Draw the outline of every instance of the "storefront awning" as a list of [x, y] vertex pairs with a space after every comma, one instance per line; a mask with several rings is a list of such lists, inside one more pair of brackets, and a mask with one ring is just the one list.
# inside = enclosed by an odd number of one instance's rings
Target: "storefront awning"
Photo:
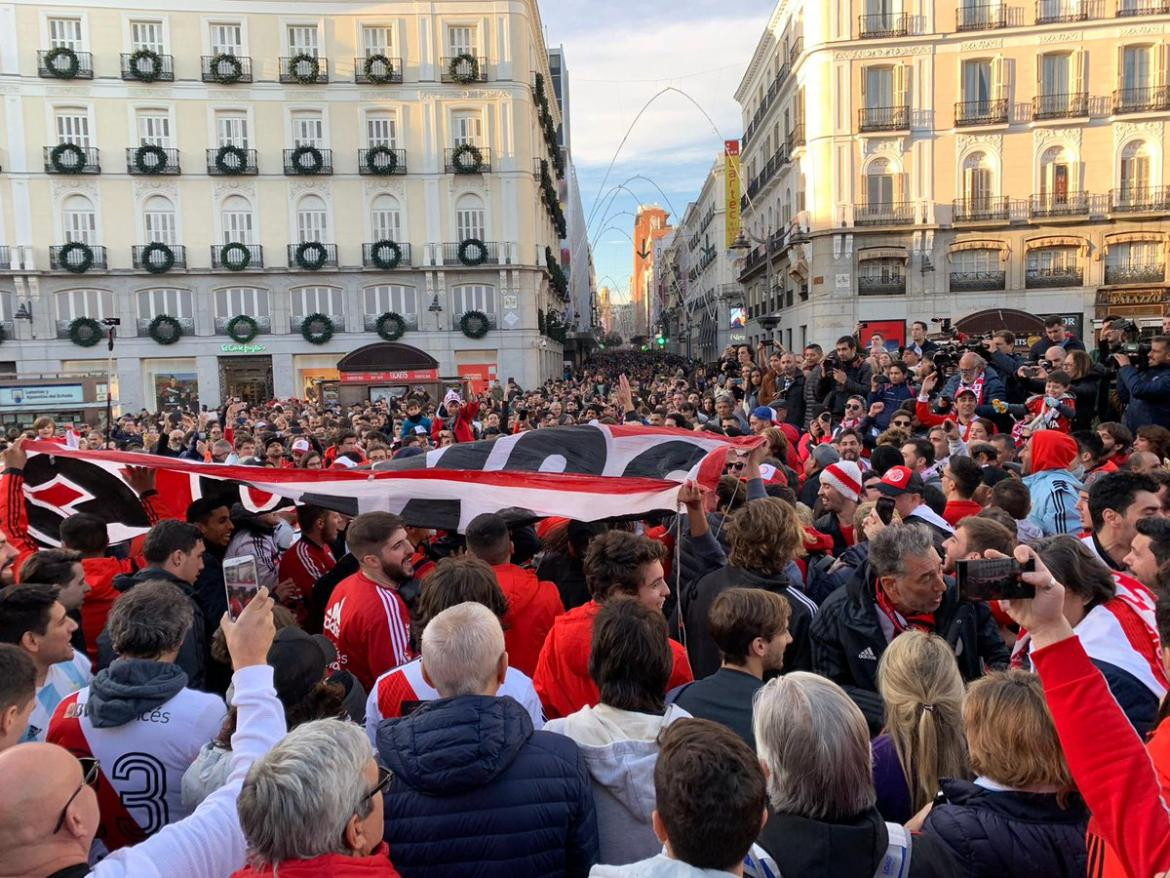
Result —
[[1046, 236], [1029, 239], [1024, 243], [1027, 250], [1044, 248], [1071, 247], [1081, 248], [1082, 253], [1087, 251], [1089, 241], [1083, 237], [1067, 235], [1068, 236]]
[[1006, 241], [991, 239], [972, 239], [952, 243], [948, 248], [948, 256], [961, 252], [980, 250], [999, 250], [1001, 259], [1006, 259], [1010, 252], [1010, 246]]
[[858, 251], [858, 261], [864, 261], [882, 259], [900, 259], [904, 260], [908, 258], [906, 247], [871, 247], [862, 249]]

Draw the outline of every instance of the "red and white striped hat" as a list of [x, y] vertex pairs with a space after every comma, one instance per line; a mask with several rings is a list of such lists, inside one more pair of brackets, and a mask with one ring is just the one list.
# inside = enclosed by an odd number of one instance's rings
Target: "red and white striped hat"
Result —
[[821, 482], [828, 484], [848, 499], [855, 502], [859, 499], [862, 489], [862, 474], [858, 464], [849, 460], [842, 460], [825, 467], [820, 476]]

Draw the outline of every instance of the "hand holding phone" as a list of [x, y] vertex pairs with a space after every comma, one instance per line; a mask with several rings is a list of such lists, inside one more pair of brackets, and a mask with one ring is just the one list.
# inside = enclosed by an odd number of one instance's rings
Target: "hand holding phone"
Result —
[[1036, 592], [1035, 586], [1022, 582], [1021, 573], [1035, 572], [1034, 558], [1023, 563], [1011, 558], [961, 560], [956, 562], [956, 571], [959, 599], [969, 602], [996, 600], [1034, 599]]
[[239, 556], [224, 559], [223, 571], [228, 607], [229, 618], [233, 621], [237, 620], [241, 612], [255, 596], [260, 588], [255, 556]]

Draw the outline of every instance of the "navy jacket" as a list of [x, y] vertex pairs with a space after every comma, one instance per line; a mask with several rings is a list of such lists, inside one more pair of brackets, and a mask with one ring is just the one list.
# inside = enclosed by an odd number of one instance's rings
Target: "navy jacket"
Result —
[[1117, 392], [1121, 402], [1126, 404], [1124, 423], [1132, 432], [1145, 425], [1156, 425], [1170, 427], [1170, 367], [1156, 367], [1140, 372], [1132, 365], [1121, 369], [1118, 374]]
[[377, 732], [377, 748], [382, 761], [396, 775], [385, 796], [385, 839], [390, 845], [393, 863], [402, 878], [438, 876], [488, 878], [535, 878], [539, 876], [586, 876], [598, 859], [598, 835], [590, 777], [576, 743], [562, 735], [534, 730], [527, 711], [512, 698], [469, 695], [426, 702], [407, 717], [382, 721]]
[[963, 866], [966, 878], [1013, 878], [1017, 876], [1044, 876], [1048, 878], [1069, 878], [1086, 875], [1087, 859], [1085, 836], [1089, 814], [1082, 801], [1075, 794], [1070, 796], [1067, 808], [1060, 808], [1056, 795], [1007, 791], [992, 791], [965, 781], [943, 780], [941, 793], [923, 827], [923, 835], [940, 839]]

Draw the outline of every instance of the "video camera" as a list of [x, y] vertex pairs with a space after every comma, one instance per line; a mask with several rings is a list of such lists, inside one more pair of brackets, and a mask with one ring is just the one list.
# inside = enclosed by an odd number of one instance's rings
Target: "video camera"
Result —
[[938, 346], [932, 357], [934, 364], [941, 374], [950, 375], [957, 369], [959, 360], [964, 353], [975, 352], [986, 358], [986, 348], [978, 344], [971, 344], [971, 339], [963, 336], [953, 327], [951, 318], [942, 318], [936, 317], [931, 319], [931, 323], [938, 326], [937, 334], [940, 338], [935, 342]]
[[1110, 332], [1120, 332], [1127, 340], [1119, 344], [1111, 344], [1107, 338], [1102, 337], [1099, 345], [1103, 355], [1108, 354], [1104, 359], [1108, 365], [1116, 367], [1120, 365], [1115, 358], [1115, 354], [1123, 354], [1131, 360], [1131, 364], [1140, 371], [1147, 370], [1149, 363], [1148, 359], [1151, 349], [1150, 345], [1140, 341], [1140, 330], [1135, 322], [1127, 318], [1117, 318], [1109, 321]]

